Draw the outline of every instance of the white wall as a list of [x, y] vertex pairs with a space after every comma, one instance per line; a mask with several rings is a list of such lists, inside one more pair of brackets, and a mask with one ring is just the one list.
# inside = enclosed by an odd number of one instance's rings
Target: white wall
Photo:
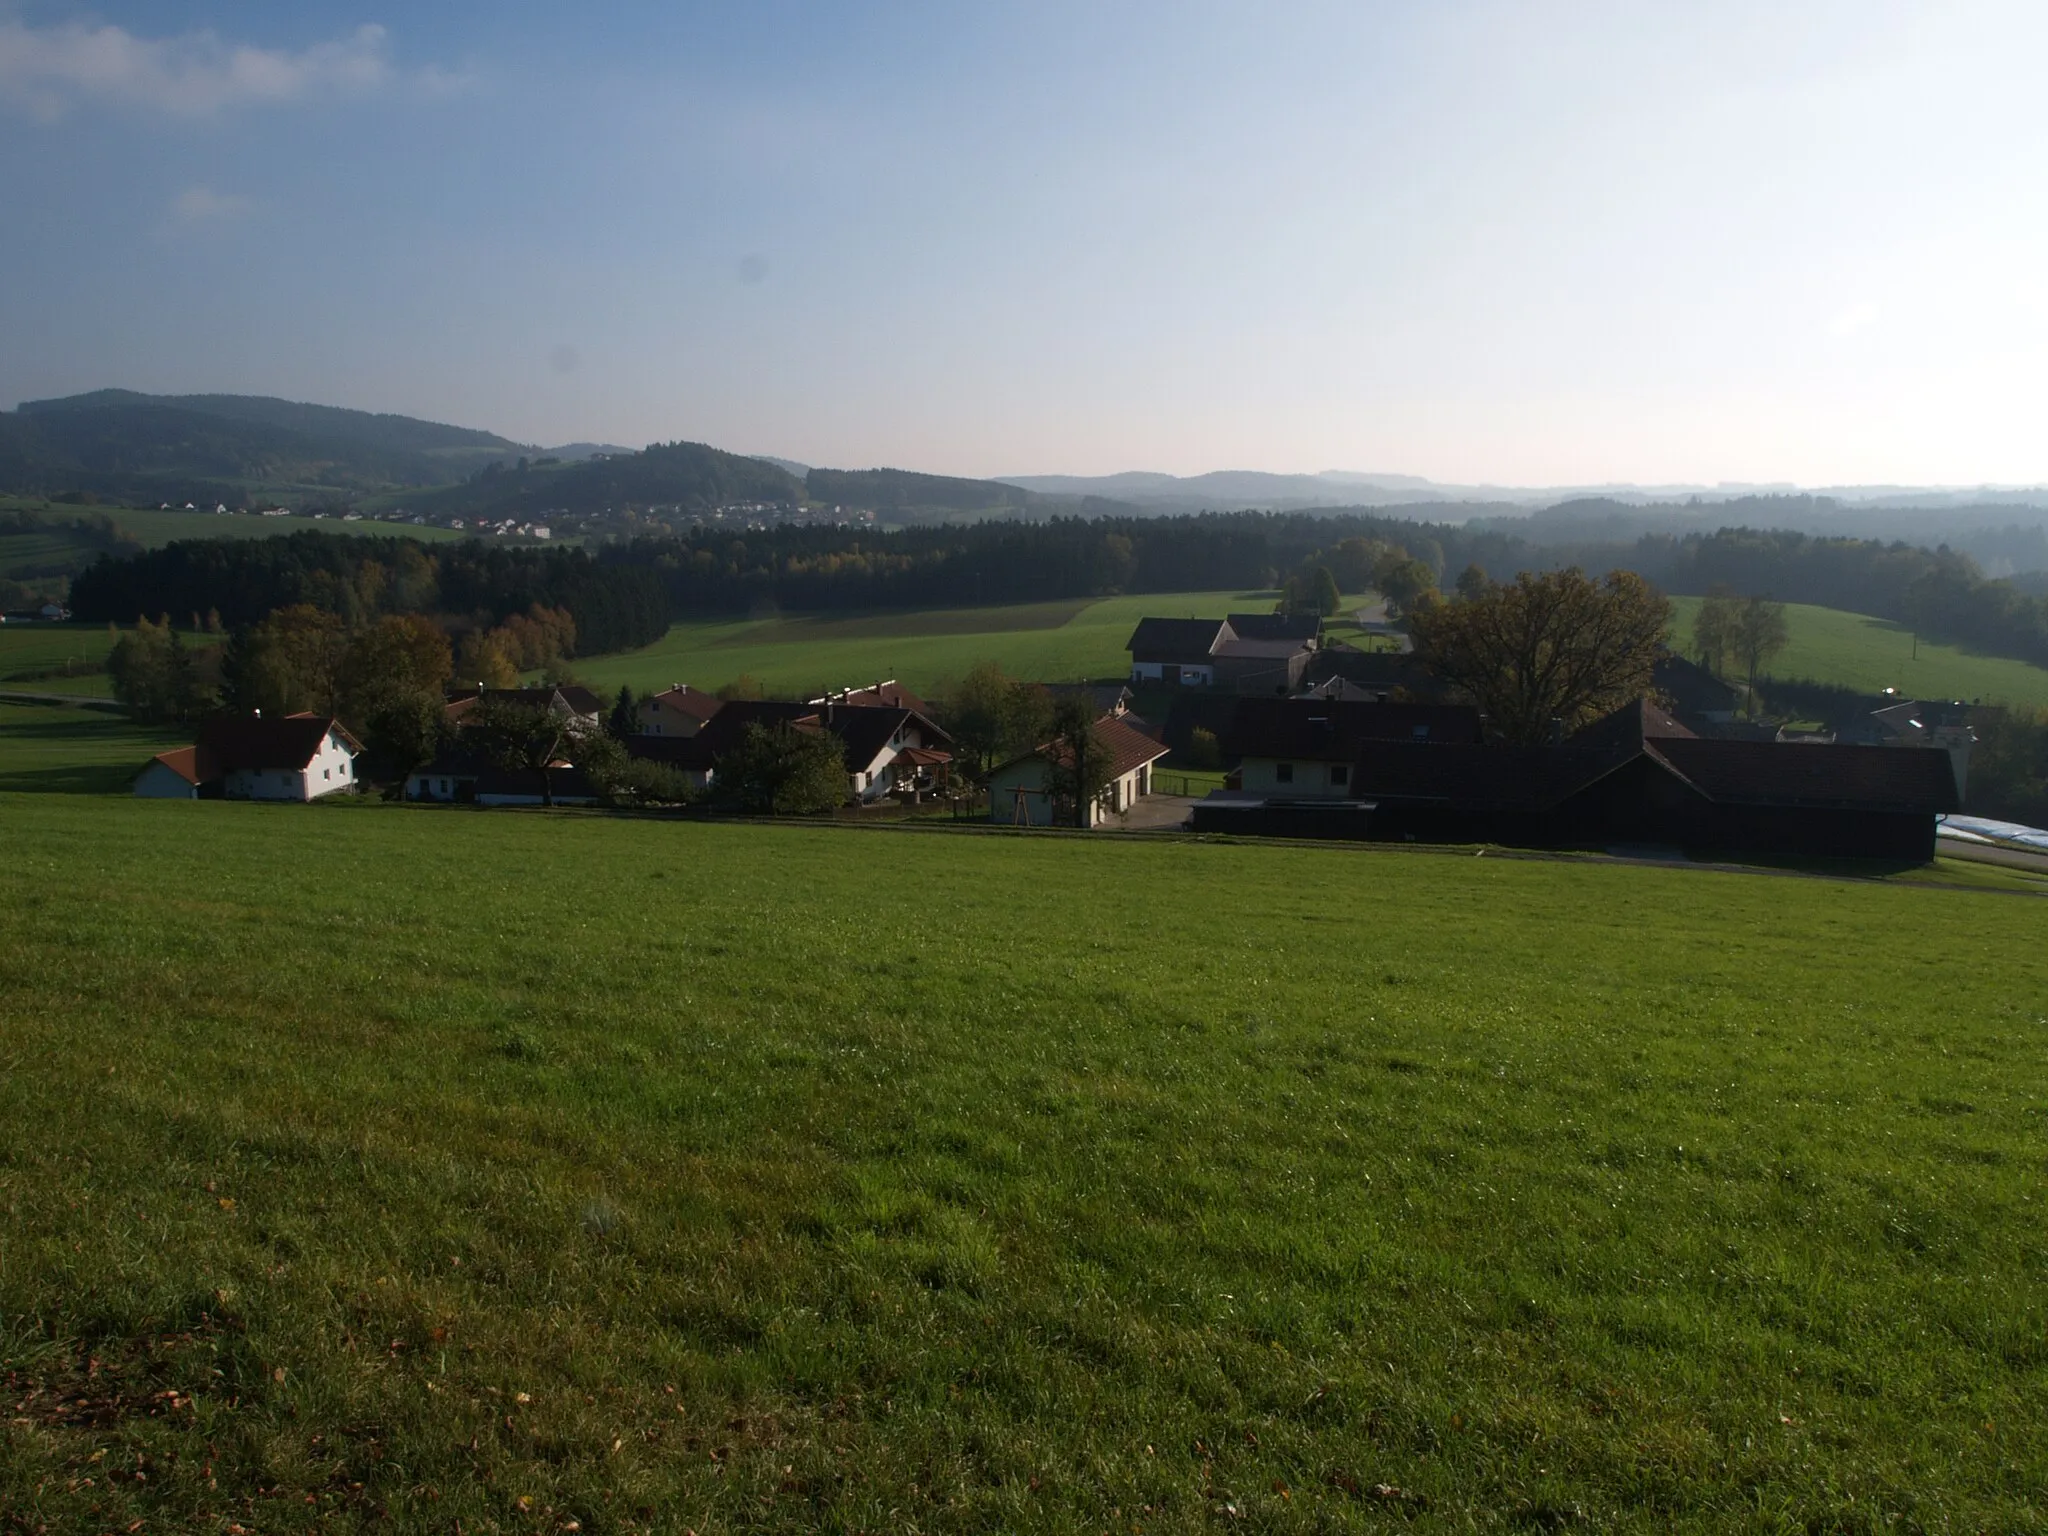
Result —
[[139, 774], [135, 782], [133, 792], [137, 797], [192, 799], [197, 798], [197, 787], [162, 763], [153, 762]]
[[[1346, 799], [1352, 796], [1352, 786], [1348, 781], [1352, 771], [1351, 765], [1301, 759], [1285, 760], [1246, 757], [1241, 762], [1242, 788], [1245, 793], [1285, 798], [1317, 798]], [[1282, 782], [1277, 771], [1282, 761], [1291, 762], [1292, 782]], [[1333, 785], [1331, 776], [1333, 768], [1345, 770], [1347, 782]]]

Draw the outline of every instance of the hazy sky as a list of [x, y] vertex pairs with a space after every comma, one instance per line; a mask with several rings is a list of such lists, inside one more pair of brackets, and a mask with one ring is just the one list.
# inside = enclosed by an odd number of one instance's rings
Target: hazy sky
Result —
[[2037, 0], [1494, 3], [1160, 4], [538, 4], [0, 3], [0, 404], [98, 387], [267, 393], [483, 425], [527, 441], [693, 439], [831, 465], [893, 464], [956, 473], [1361, 469], [1526, 485], [1599, 481], [2048, 482], [2048, 6]]

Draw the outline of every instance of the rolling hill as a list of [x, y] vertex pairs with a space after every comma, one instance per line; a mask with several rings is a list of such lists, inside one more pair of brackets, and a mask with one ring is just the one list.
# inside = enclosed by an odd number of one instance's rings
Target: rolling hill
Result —
[[228, 501], [322, 494], [340, 500], [384, 488], [441, 485], [530, 451], [493, 433], [407, 418], [259, 397], [225, 395], [153, 396], [122, 390], [104, 390], [61, 399], [27, 402], [0, 417], [0, 490], [42, 496], [78, 491], [133, 501]]

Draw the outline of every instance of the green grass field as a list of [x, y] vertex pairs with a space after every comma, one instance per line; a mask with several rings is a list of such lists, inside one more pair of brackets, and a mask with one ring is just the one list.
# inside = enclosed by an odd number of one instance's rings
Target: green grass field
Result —
[[809, 694], [893, 677], [924, 692], [963, 675], [977, 660], [998, 660], [1011, 674], [1043, 682], [1125, 676], [1131, 663], [1125, 646], [1139, 619], [1146, 617], [1222, 617], [1227, 610], [1271, 612], [1276, 593], [1208, 591], [970, 609], [676, 624], [662, 640], [641, 650], [576, 661], [576, 672], [593, 686], [613, 691], [623, 682], [639, 693], [683, 682], [709, 690], [749, 675], [773, 691]]
[[62, 670], [68, 665], [102, 667], [115, 641], [105, 625], [21, 623], [0, 625], [0, 690], [111, 698], [111, 680], [103, 670], [64, 675]]
[[[1914, 639], [1909, 628], [1874, 617], [1808, 605], [1788, 604], [1785, 609], [1792, 641], [1768, 668], [1773, 675], [1853, 687], [1875, 693], [1892, 686], [1909, 697], [2048, 706], [2048, 670], [2013, 659], [1983, 656], [1921, 638], [1914, 658]], [[1687, 650], [1700, 598], [1672, 598], [1674, 645]]]
[[119, 714], [93, 709], [30, 705], [0, 701], [0, 792], [127, 793], [136, 774], [157, 752], [191, 741], [191, 733], [140, 725]]
[[1884, 885], [1410, 853], [407, 810], [355, 810], [5, 796], [0, 874], [0, 1375], [0, 1506], [16, 1530], [571, 1530], [2040, 1530], [2048, 1521], [2042, 1199], [2048, 973], [2034, 901]]

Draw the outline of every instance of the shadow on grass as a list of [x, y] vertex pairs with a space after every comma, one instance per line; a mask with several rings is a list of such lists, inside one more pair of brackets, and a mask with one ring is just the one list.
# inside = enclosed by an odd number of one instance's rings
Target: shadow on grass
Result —
[[109, 764], [91, 765], [69, 764], [37, 769], [0, 770], [0, 792], [78, 794], [121, 794], [130, 791], [135, 777], [146, 761], [130, 765]]

